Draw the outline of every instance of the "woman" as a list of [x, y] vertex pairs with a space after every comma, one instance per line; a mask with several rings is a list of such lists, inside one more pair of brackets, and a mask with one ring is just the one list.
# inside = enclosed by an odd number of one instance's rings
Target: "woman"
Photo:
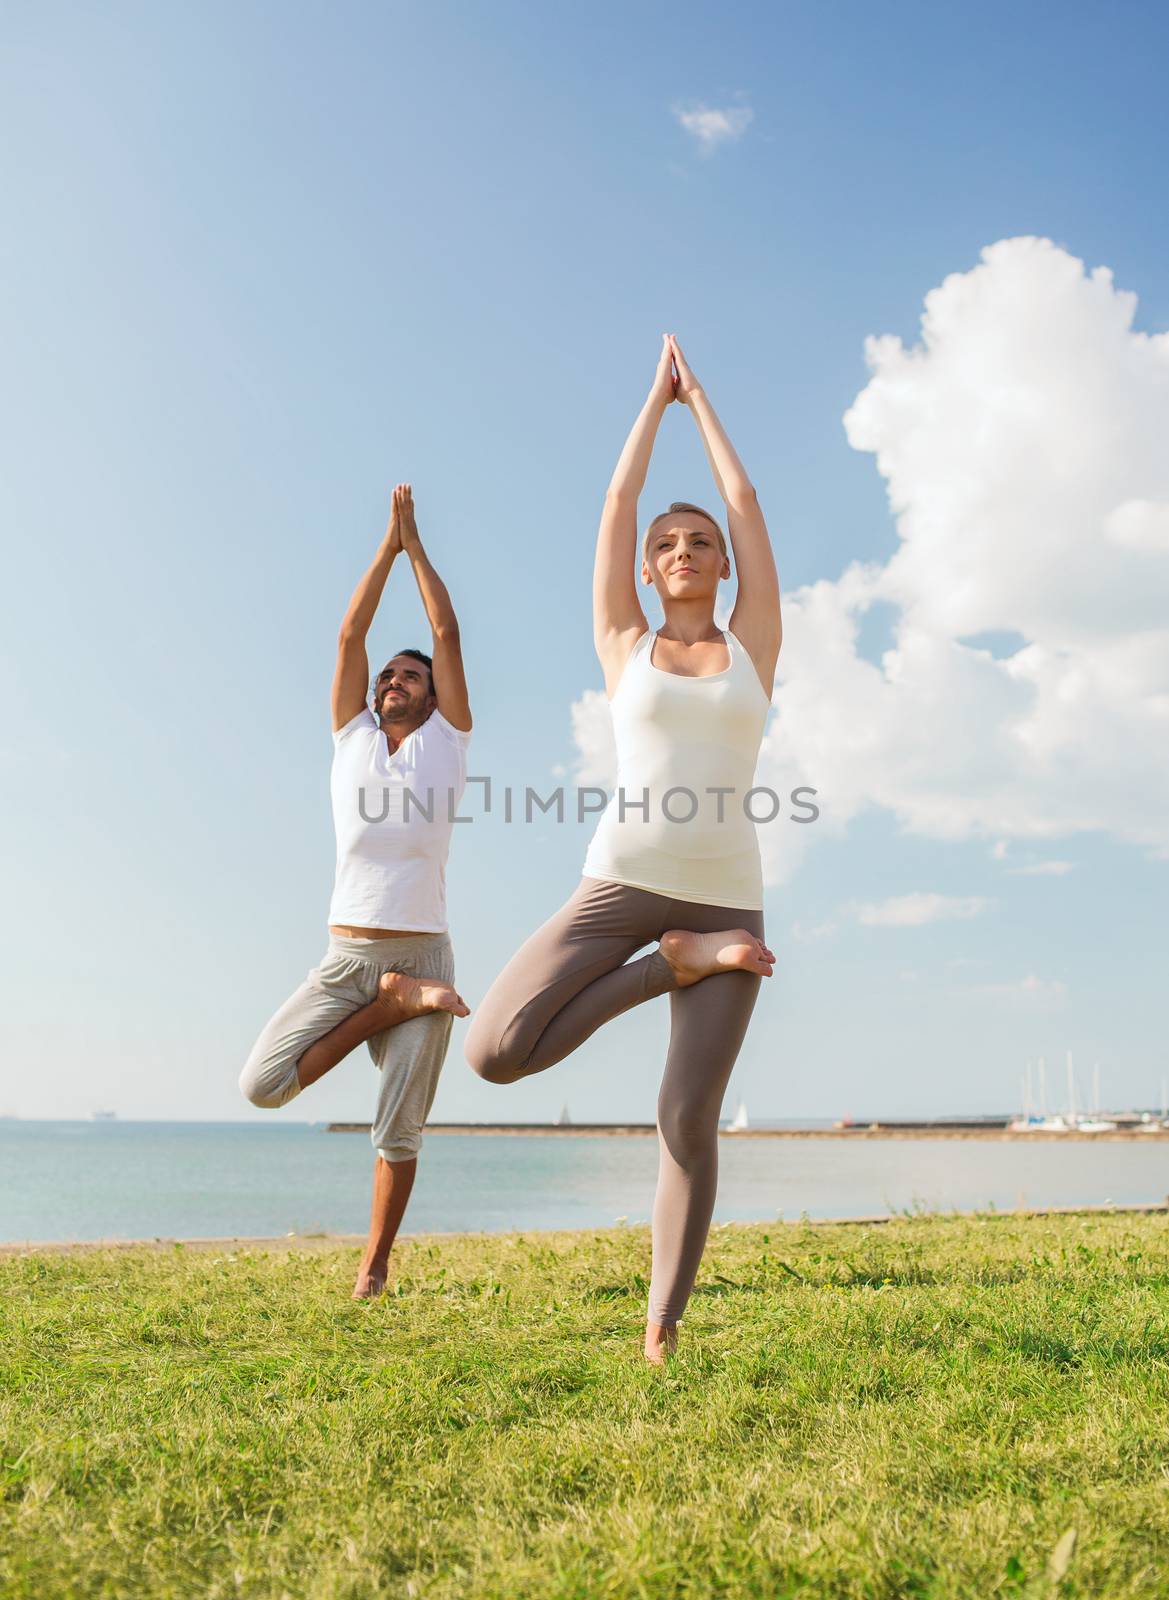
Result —
[[[778, 580], [764, 519], [748, 476], [674, 337], [664, 336], [657, 374], [610, 482], [599, 531], [594, 578], [594, 637], [611, 703], [618, 761], [618, 786], [590, 845], [580, 886], [561, 910], [523, 945], [493, 985], [467, 1031], [467, 1060], [488, 1081], [513, 1082], [562, 1060], [606, 1020], [655, 995], [670, 994], [671, 1038], [658, 1102], [659, 1178], [653, 1216], [653, 1265], [645, 1342], [646, 1357], [657, 1364], [672, 1350], [709, 1230], [716, 1190], [718, 1118], [724, 1093], [763, 978], [772, 974], [774, 957], [763, 941], [762, 886], [757, 839], [745, 807], [768, 711], [781, 634]], [[713, 620], [718, 586], [731, 570], [719, 523], [697, 507], [677, 502], [649, 524], [641, 555], [641, 581], [656, 588], [666, 618], [660, 630], [649, 632], [634, 582], [638, 503], [661, 418], [675, 399], [691, 409], [722, 499], [738, 571], [738, 594], [727, 633]], [[632, 961], [633, 952], [656, 940], [656, 952]]]

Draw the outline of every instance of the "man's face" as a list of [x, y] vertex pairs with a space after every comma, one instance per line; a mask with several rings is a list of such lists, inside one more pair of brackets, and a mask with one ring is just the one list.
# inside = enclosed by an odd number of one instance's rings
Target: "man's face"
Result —
[[383, 722], [421, 722], [433, 711], [436, 703], [430, 689], [430, 676], [425, 664], [410, 656], [398, 655], [385, 665], [375, 681], [374, 700], [376, 713]]

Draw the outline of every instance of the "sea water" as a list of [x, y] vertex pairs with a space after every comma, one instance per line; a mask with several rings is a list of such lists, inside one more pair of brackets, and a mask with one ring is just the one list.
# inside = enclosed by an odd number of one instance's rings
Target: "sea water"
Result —
[[[365, 1232], [373, 1154], [366, 1134], [332, 1134], [309, 1124], [70, 1122], [30, 1122], [0, 1120], [0, 1241], [274, 1236], [292, 1232]], [[1162, 1202], [1169, 1187], [1169, 1141], [998, 1141], [990, 1139], [731, 1138], [720, 1138], [720, 1178], [716, 1220], [823, 1218], [916, 1211]], [[658, 1151], [654, 1136], [464, 1135], [431, 1133], [426, 1139], [405, 1225], [409, 1233], [603, 1227], [650, 1218]]]

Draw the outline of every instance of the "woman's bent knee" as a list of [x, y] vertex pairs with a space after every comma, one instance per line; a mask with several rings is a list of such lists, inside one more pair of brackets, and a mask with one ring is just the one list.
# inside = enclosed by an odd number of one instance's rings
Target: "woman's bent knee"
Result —
[[524, 1075], [515, 1062], [502, 1052], [473, 1050], [469, 1042], [465, 1048], [465, 1056], [473, 1071], [485, 1081], [497, 1084], [511, 1084]]
[[504, 1042], [495, 1045], [491, 1041], [491, 1030], [476, 1026], [474, 1020], [467, 1032], [464, 1044], [465, 1059], [476, 1074], [487, 1082], [502, 1084], [512, 1083], [523, 1075], [522, 1066], [514, 1050], [509, 1050]]

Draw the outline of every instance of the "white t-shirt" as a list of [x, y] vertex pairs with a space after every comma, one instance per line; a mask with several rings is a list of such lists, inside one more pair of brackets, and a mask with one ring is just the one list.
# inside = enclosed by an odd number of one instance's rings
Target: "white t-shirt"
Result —
[[445, 870], [453, 824], [466, 781], [466, 754], [471, 734], [455, 729], [437, 710], [390, 755], [386, 737], [370, 709], [365, 709], [335, 733], [331, 793], [337, 848], [335, 884], [328, 914], [329, 924], [435, 933], [446, 931]]

